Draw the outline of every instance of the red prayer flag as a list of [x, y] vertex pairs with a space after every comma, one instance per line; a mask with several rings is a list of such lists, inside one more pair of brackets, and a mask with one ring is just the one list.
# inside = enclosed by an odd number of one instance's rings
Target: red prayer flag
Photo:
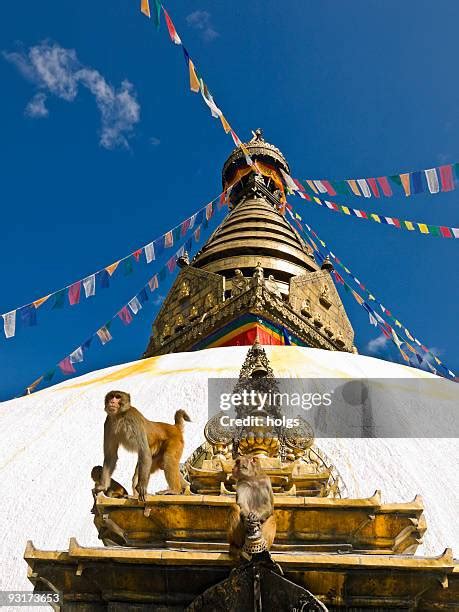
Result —
[[77, 281], [77, 282], [70, 286], [69, 289], [68, 296], [70, 305], [74, 305], [79, 303], [80, 299], [81, 287], [81, 281]]
[[127, 306], [124, 306], [118, 313], [119, 318], [120, 318], [125, 325], [126, 325], [130, 324], [133, 318]]
[[190, 226], [190, 219], [188, 219], [184, 221], [181, 226], [181, 236], [184, 236], [189, 228]]
[[374, 196], [378, 198], [380, 197], [380, 195], [377, 183], [375, 179], [373, 178], [366, 178], [367, 182], [369, 185]]
[[442, 237], [448, 238], [452, 238], [452, 234], [449, 228], [444, 226], [440, 226], [440, 230]]
[[386, 177], [378, 177], [377, 180], [381, 188], [384, 195], [384, 196], [389, 197], [393, 195], [392, 192], [391, 188], [388, 181]]
[[138, 262], [143, 249], [139, 249], [132, 254], [136, 260]]
[[392, 218], [393, 221], [395, 226], [399, 228], [401, 227], [401, 226], [400, 222], [398, 218]]
[[58, 365], [61, 370], [63, 374], [71, 374], [76, 372], [75, 367], [74, 369], [73, 365], [70, 360], [70, 356], [68, 356], [58, 364]]
[[327, 191], [328, 195], [332, 196], [336, 196], [337, 195], [336, 192], [332, 186], [329, 181], [324, 180], [320, 181]]
[[169, 15], [167, 12], [163, 7], [167, 28], [171, 39], [175, 44], [181, 44], [181, 40]]
[[439, 168], [441, 181], [441, 191], [446, 192], [454, 190], [455, 186], [452, 171], [452, 165], [444, 165]]
[[170, 273], [173, 273], [175, 269], [176, 265], [176, 257], [175, 255], [169, 259], [166, 264], [168, 269]]

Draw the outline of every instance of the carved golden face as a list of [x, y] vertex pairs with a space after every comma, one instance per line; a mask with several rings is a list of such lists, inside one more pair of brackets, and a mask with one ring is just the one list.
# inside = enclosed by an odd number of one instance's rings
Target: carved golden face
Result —
[[187, 280], [183, 280], [180, 286], [180, 291], [179, 293], [180, 297], [188, 297], [190, 294], [190, 288], [189, 284]]
[[212, 292], [208, 292], [205, 298], [205, 308], [208, 309], [212, 308], [215, 304], [216, 302], [214, 294]]

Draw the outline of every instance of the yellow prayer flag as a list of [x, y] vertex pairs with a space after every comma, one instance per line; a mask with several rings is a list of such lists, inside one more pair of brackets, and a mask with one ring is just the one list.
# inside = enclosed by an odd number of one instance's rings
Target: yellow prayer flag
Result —
[[316, 203], [321, 204], [321, 200], [319, 198], [315, 197], [313, 197], [313, 199]]
[[118, 266], [120, 262], [121, 261], [118, 261], [110, 265], [105, 268], [109, 275], [112, 276]]
[[429, 232], [427, 225], [423, 223], [419, 223], [417, 224], [419, 228], [421, 233], [426, 234], [430, 233]]
[[350, 270], [346, 267], [344, 265], [343, 267], [346, 272], [346, 273], [351, 274]]
[[33, 302], [34, 307], [37, 309], [45, 302], [48, 300], [51, 294], [48, 295], [37, 300]]
[[408, 229], [410, 231], [414, 231], [415, 228], [414, 227], [413, 223], [410, 221], [406, 221], [406, 219], [403, 223], [405, 224], [407, 230]]
[[196, 74], [195, 68], [193, 63], [191, 59], [189, 59], [189, 67], [190, 83], [190, 87], [191, 91], [195, 92], [199, 92], [200, 90], [200, 84]]
[[399, 348], [400, 352], [402, 356], [405, 361], [409, 362], [409, 358], [408, 356], [403, 350]]
[[312, 190], [313, 192], [317, 194], [318, 192], [318, 191], [315, 185], [314, 185], [313, 181], [309, 180], [306, 180], [306, 181], [308, 185]]
[[145, 15], [150, 18], [151, 14], [150, 13], [149, 0], [141, 0], [141, 12]]
[[400, 174], [400, 177], [405, 194], [407, 197], [410, 196], [410, 176], [409, 172], [404, 174]]
[[355, 180], [347, 180], [347, 182], [351, 188], [351, 189], [356, 196], [361, 196], [361, 194], [358, 188], [357, 184]]
[[401, 328], [402, 327], [401, 323], [397, 320], [395, 318], [395, 325]]
[[373, 220], [379, 223], [381, 222], [380, 219], [380, 218], [377, 214], [371, 213], [370, 216]]
[[221, 122], [225, 133], [229, 133], [231, 131], [231, 127], [227, 121], [223, 114], [221, 114], [220, 117]]
[[320, 244], [324, 247], [326, 247], [325, 241], [324, 243], [322, 240], [319, 240]]
[[434, 358], [437, 364], [441, 364], [442, 363], [440, 359], [438, 359], [434, 354]]
[[349, 208], [345, 206], [341, 206], [342, 211], [346, 214], [349, 215], [350, 215], [350, 213]]
[[369, 300], [371, 300], [375, 301], [375, 297], [371, 294], [368, 295]]

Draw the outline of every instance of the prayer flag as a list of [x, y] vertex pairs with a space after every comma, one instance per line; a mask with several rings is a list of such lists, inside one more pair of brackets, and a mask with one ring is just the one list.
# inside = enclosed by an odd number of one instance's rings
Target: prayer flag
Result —
[[124, 261], [124, 275], [126, 276], [130, 275], [133, 271], [132, 259], [131, 256], [128, 256]]
[[282, 175], [285, 183], [288, 188], [293, 192], [299, 191], [298, 190], [298, 186], [294, 181], [290, 175], [285, 172], [281, 169], [280, 170]]
[[404, 190], [407, 197], [411, 195], [410, 188], [410, 173], [406, 173], [404, 174], [400, 174], [400, 179]]
[[74, 351], [70, 354], [69, 358], [71, 363], [75, 363], [82, 362], [83, 360], [83, 350], [81, 346]]
[[141, 304], [143, 304], [149, 300], [148, 295], [144, 286], [137, 296], [140, 303]]
[[428, 188], [431, 194], [434, 194], [439, 192], [439, 185], [437, 173], [435, 168], [431, 168], [433, 169], [426, 169], [424, 172], [427, 180]]
[[48, 300], [51, 295], [50, 293], [49, 295], [48, 295], [37, 300], [33, 302], [34, 307], [37, 309], [44, 303]]
[[444, 226], [440, 226], [440, 230], [442, 237], [447, 238], [452, 238], [452, 236], [451, 232], [449, 228]]
[[197, 217], [197, 213], [196, 213], [194, 214], [193, 214], [189, 221], [189, 229], [192, 229], [194, 227], [196, 218]]
[[190, 226], [190, 219], [186, 219], [181, 225], [181, 232], [180, 232], [182, 237], [186, 234]]
[[379, 199], [380, 195], [377, 183], [375, 178], [368, 178], [367, 181], [373, 194], [377, 199], [378, 197]]
[[128, 305], [132, 311], [134, 315], [138, 313], [138, 312], [142, 307], [136, 295], [135, 297], [131, 299], [128, 303]]
[[423, 223], [417, 223], [418, 226], [421, 233], [425, 234], [429, 234], [429, 231], [427, 225]]
[[151, 14], [150, 13], [149, 0], [141, 0], [141, 12], [149, 18], [150, 18]]
[[369, 320], [370, 324], [375, 326], [376, 328], [378, 324], [376, 319], [370, 311], [369, 314]]
[[410, 221], [405, 221], [407, 220], [403, 221], [403, 222], [407, 230], [408, 229], [410, 231], [414, 231], [415, 229], [413, 223]]
[[312, 191], [316, 194], [318, 193], [318, 191], [313, 181], [309, 180], [306, 181], [306, 182]]
[[103, 288], [109, 288], [110, 282], [110, 276], [107, 270], [105, 269], [99, 273], [100, 279], [100, 287]]
[[200, 91], [200, 85], [195, 69], [194, 65], [190, 57], [188, 64], [189, 65], [190, 87], [191, 91], [195, 92], [196, 93]]
[[10, 338], [15, 336], [16, 320], [16, 310], [14, 310], [9, 312], [2, 315], [4, 322], [4, 332], [6, 338]]
[[211, 111], [212, 117], [217, 118], [222, 114], [220, 110], [215, 103], [214, 100], [202, 78], [200, 80], [200, 86], [201, 94], [206, 104]]
[[131, 322], [133, 318], [127, 306], [124, 306], [118, 313], [118, 317], [120, 318], [124, 325], [129, 325]]
[[132, 253], [132, 255], [138, 263], [139, 262], [141, 253], [142, 253], [142, 249], [139, 249]]
[[358, 188], [357, 184], [355, 180], [347, 180], [347, 182], [351, 189], [355, 196], [361, 196], [361, 194]]
[[194, 232], [193, 236], [194, 236], [195, 241], [198, 242], [200, 238], [201, 228], [201, 226], [198, 226]]
[[148, 284], [151, 292], [158, 288], [159, 284], [158, 283], [158, 278], [156, 274], [149, 280]]
[[402, 186], [402, 183], [400, 175], [396, 174], [397, 175], [393, 175], [389, 176], [390, 180], [394, 183], [399, 186]]
[[84, 281], [82, 281], [85, 294], [86, 299], [87, 298], [95, 295], [95, 275], [93, 274], [82, 280]]
[[161, 281], [161, 282], [166, 278], [167, 272], [167, 268], [164, 266], [163, 266], [160, 271], [158, 275], [159, 281]]
[[335, 190], [330, 182], [325, 180], [323, 180], [321, 181], [327, 192], [329, 196], [335, 196], [337, 195]]
[[154, 21], [157, 29], [159, 29], [160, 22], [160, 18], [161, 4], [160, 0], [154, 0], [155, 8], [153, 15]]
[[64, 307], [65, 292], [65, 288], [55, 293], [55, 300], [52, 309], [60, 309]]
[[72, 284], [69, 288], [68, 297], [70, 305], [74, 305], [79, 303], [80, 299], [81, 289], [81, 281], [77, 281], [76, 283]]
[[417, 171], [412, 173], [413, 189], [413, 193], [418, 194], [418, 193], [422, 193], [424, 191], [422, 177], [423, 173], [421, 171]]
[[113, 339], [108, 328], [108, 325], [106, 325], [102, 327], [96, 332], [102, 344], [103, 345], [104, 345]]
[[442, 192], [446, 192], [454, 190], [455, 186], [454, 184], [454, 180], [452, 172], [452, 165], [444, 165], [439, 168], [440, 174], [441, 184], [441, 188]]
[[386, 177], [378, 177], [377, 180], [381, 188], [383, 193], [385, 197], [390, 197], [393, 195], [392, 192], [390, 185]]
[[316, 187], [319, 193], [327, 193], [327, 190], [320, 180], [314, 180], [314, 184]]
[[58, 366], [59, 366], [63, 374], [64, 374], [68, 375], [76, 372], [76, 371], [72, 364], [70, 360], [70, 356], [67, 356], [67, 357], [60, 362], [59, 362]]
[[23, 307], [18, 310], [21, 318], [21, 322], [23, 326], [36, 326], [37, 322], [36, 310], [32, 303], [28, 305]]
[[367, 198], [371, 197], [371, 193], [368, 185], [365, 179], [358, 179], [357, 182], [365, 198]]
[[154, 244], [152, 242], [147, 245], [144, 248], [145, 255], [147, 264], [151, 263], [155, 258]]
[[168, 269], [170, 273], [173, 273], [175, 269], [176, 265], [176, 257], [175, 255], [169, 259], [166, 264]]
[[225, 133], [229, 133], [231, 130], [232, 132], [231, 127], [227, 121], [223, 114], [221, 114], [220, 117], [221, 122]]
[[450, 228], [455, 238], [459, 238], [459, 228]]
[[171, 39], [173, 43], [179, 45], [181, 44], [181, 40], [169, 15], [163, 6], [163, 8], [164, 14], [168, 31]]
[[208, 220], [210, 220], [213, 215], [213, 202], [208, 203], [205, 210], [206, 218]]
[[83, 343], [82, 347], [84, 351], [86, 351], [88, 350], [90, 346], [92, 341], [92, 337], [91, 337]]
[[174, 243], [173, 239], [173, 235], [172, 231], [168, 231], [164, 236], [164, 247], [167, 248], [172, 247]]
[[46, 382], [50, 382], [52, 379], [54, 375], [56, 370], [54, 369], [44, 374], [43, 380]]
[[427, 226], [429, 234], [435, 236], [440, 236], [440, 228], [437, 226], [428, 224]]

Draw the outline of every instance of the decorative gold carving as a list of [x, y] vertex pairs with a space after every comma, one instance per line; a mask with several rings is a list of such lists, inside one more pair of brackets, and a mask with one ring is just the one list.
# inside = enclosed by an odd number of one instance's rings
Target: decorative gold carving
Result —
[[183, 300], [188, 298], [190, 295], [190, 286], [188, 280], [184, 279], [181, 283], [180, 285], [179, 296], [179, 300]]
[[301, 306], [301, 314], [309, 318], [312, 317], [312, 313], [311, 302], [309, 298], [306, 298], [302, 301]]
[[319, 300], [322, 305], [327, 309], [331, 308], [332, 303], [331, 301], [330, 292], [328, 284], [323, 284]]
[[183, 329], [185, 323], [184, 322], [184, 318], [182, 314], [179, 314], [176, 318], [175, 327], [175, 331], [179, 331], [179, 330]]
[[233, 297], [240, 295], [246, 291], [250, 285], [249, 279], [246, 279], [240, 269], [235, 269], [235, 275], [232, 280], [232, 288], [231, 292]]
[[170, 337], [172, 332], [171, 331], [171, 326], [167, 323], [166, 322], [163, 328], [162, 339], [164, 340]]
[[252, 282], [253, 285], [256, 286], [263, 284], [264, 280], [264, 272], [260, 261], [258, 261], [253, 273]]
[[265, 285], [268, 290], [271, 293], [280, 299], [282, 299], [282, 295], [276, 282], [273, 275], [271, 274], [265, 282]]
[[193, 321], [199, 317], [199, 312], [196, 305], [192, 305], [190, 309], [189, 316], [190, 321]]
[[204, 305], [204, 309], [207, 311], [211, 309], [216, 305], [216, 301], [215, 296], [212, 292], [208, 292], [205, 297]]
[[323, 322], [321, 313], [320, 312], [316, 312], [314, 315], [314, 323], [316, 327], [320, 328], [323, 326]]

